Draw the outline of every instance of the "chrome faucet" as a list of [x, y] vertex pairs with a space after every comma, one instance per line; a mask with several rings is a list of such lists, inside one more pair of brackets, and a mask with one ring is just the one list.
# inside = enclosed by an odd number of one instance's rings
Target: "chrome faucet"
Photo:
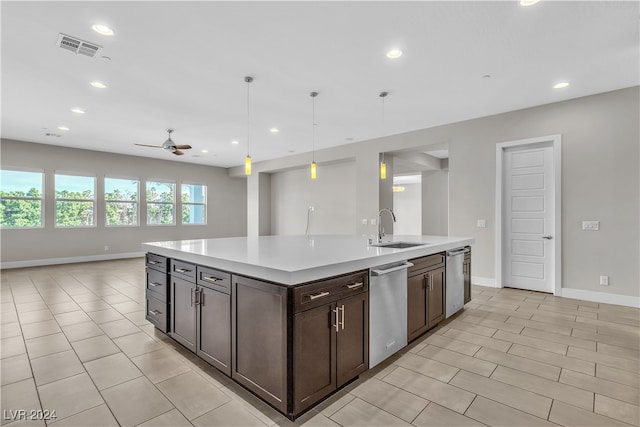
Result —
[[384, 235], [384, 231], [382, 226], [381, 219], [382, 213], [386, 211], [390, 214], [394, 223], [396, 222], [396, 218], [395, 215], [392, 210], [387, 208], [384, 208], [379, 211], [378, 216], [378, 244], [382, 243], [382, 239]]

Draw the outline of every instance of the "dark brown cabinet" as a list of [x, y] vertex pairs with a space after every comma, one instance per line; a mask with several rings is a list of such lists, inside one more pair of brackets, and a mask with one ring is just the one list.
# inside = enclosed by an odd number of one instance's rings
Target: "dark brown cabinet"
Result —
[[471, 301], [471, 248], [467, 247], [468, 251], [465, 255], [463, 266], [464, 288], [464, 302], [465, 304]]
[[148, 253], [146, 257], [146, 319], [153, 323], [155, 327], [167, 334], [169, 325], [170, 299], [167, 289], [168, 280], [167, 273], [168, 259], [159, 255]]
[[[224, 272], [183, 263], [176, 263], [172, 261], [171, 287], [172, 291], [172, 321], [171, 336], [177, 341], [209, 363], [227, 375], [231, 375], [231, 316], [230, 275]], [[185, 276], [197, 281], [197, 283], [184, 279]], [[176, 275], [175, 269], [180, 269]]]
[[[293, 413], [298, 414], [368, 369], [368, 275], [360, 273], [304, 286], [294, 291], [298, 311], [294, 317], [294, 345], [293, 350], [294, 378]], [[306, 302], [311, 307], [303, 311]]]
[[408, 341], [412, 341], [442, 321], [445, 317], [445, 286], [446, 280], [445, 255], [441, 253], [411, 260], [409, 261], [415, 265], [409, 269], [407, 285], [408, 286], [407, 325]]

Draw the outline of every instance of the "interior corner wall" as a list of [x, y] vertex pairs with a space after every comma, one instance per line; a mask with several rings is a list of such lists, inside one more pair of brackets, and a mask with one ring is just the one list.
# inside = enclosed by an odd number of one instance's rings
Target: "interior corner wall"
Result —
[[[354, 228], [356, 208], [356, 175], [353, 161], [330, 164], [318, 164], [318, 177], [315, 181], [310, 179], [307, 167], [273, 173], [271, 175], [271, 230], [274, 235], [304, 235], [307, 227], [307, 217], [309, 217], [309, 234], [313, 235], [324, 234], [354, 234]], [[309, 207], [313, 207], [313, 212], [308, 212]]]
[[449, 210], [449, 174], [448, 170], [439, 170], [437, 171], [428, 171], [422, 172], [422, 232], [426, 235], [448, 235], [449, 221], [448, 222]]
[[[1, 139], [1, 167], [43, 169], [45, 174], [45, 207], [44, 228], [32, 229], [1, 229], [1, 258], [3, 265], [21, 264], [30, 265], [44, 264], [51, 260], [59, 260], [114, 258], [142, 252], [141, 246], [142, 242], [204, 238], [245, 236], [247, 227], [245, 212], [247, 208], [246, 185], [244, 179], [230, 178], [224, 168], [78, 149], [20, 141]], [[106, 176], [140, 179], [140, 194], [143, 199], [145, 180], [174, 180], [178, 192], [182, 182], [207, 184], [207, 225], [146, 226], [143, 222], [145, 203], [139, 203], [141, 225], [134, 227], [106, 227], [104, 215], [98, 209], [95, 228], [55, 228], [54, 175], [56, 171], [86, 173], [96, 176], [99, 181]]]

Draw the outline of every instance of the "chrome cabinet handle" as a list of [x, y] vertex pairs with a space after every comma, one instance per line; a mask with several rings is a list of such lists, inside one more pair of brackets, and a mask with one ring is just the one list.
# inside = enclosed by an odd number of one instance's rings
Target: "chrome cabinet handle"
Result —
[[427, 285], [429, 289], [429, 291], [432, 291], [432, 285], [431, 276], [432, 275], [428, 274], [426, 276], [427, 281]]
[[331, 293], [329, 292], [320, 292], [320, 293], [313, 295], [309, 295], [309, 299], [313, 301], [314, 300], [316, 299], [325, 297], [329, 295]]
[[175, 270], [175, 271], [181, 273], [186, 273], [192, 271], [187, 269], [182, 268], [178, 269], [177, 267]]
[[205, 296], [202, 290], [200, 290], [199, 293], [199, 302], [200, 306], [205, 306], [205, 300], [204, 296]]
[[202, 280], [207, 281], [213, 283], [219, 281], [223, 279], [212, 276], [202, 276]]
[[157, 310], [151, 310], [153, 311], [149, 311], [149, 313], [150, 315], [155, 316], [159, 314], [161, 314], [161, 312]]
[[334, 327], [336, 332], [339, 332], [339, 328], [338, 315], [339, 309], [337, 306], [336, 308], [331, 311], [335, 314], [335, 323], [331, 326]]
[[341, 322], [342, 330], [344, 330], [345, 326], [345, 307], [343, 304], [341, 307]]
[[149, 282], [149, 286], [153, 287], [162, 286], [161, 284], [153, 282]]
[[364, 286], [364, 283], [362, 282], [356, 282], [356, 283], [348, 285], [345, 286], [349, 289], [356, 289]]
[[154, 265], [160, 264], [160, 262], [158, 261], [149, 260], [148, 263]]
[[194, 306], [195, 300], [195, 288], [191, 288], [190, 290], [191, 294], [191, 306]]
[[201, 303], [201, 295], [202, 291], [200, 289], [196, 289], [195, 292], [195, 305], [200, 305]]

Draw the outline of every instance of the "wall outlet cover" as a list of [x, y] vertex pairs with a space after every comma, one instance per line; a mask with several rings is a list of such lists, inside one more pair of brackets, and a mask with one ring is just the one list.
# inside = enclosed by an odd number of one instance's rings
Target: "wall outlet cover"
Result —
[[376, 225], [377, 221], [375, 218], [371, 218], [370, 223], [372, 225]]
[[365, 218], [363, 219], [362, 220], [362, 225], [366, 225], [368, 224], [368, 220]]
[[593, 221], [589, 220], [591, 221], [583, 221], [582, 224], [582, 230], [589, 231], [598, 231], [599, 229], [599, 221]]
[[609, 276], [600, 276], [600, 282], [599, 284], [603, 286], [608, 286], [609, 284]]
[[480, 228], [486, 228], [486, 220], [484, 219], [478, 219], [477, 222], [477, 227]]

